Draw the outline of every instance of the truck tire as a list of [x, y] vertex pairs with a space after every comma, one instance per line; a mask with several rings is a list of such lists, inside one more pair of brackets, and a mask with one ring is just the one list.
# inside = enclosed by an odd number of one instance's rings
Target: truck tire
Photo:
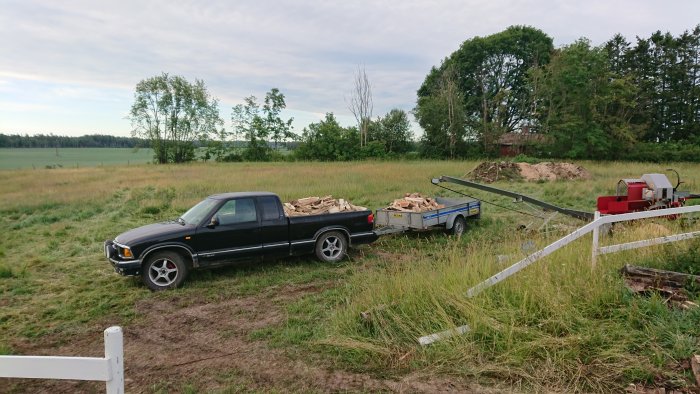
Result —
[[179, 253], [172, 251], [155, 252], [149, 256], [143, 267], [141, 275], [144, 284], [153, 291], [159, 291], [169, 289], [173, 289], [179, 287], [186, 277], [188, 273], [188, 268], [183, 258]]
[[456, 237], [461, 237], [466, 230], [466, 222], [465, 218], [461, 216], [457, 216], [454, 221], [451, 230], [451, 234]]
[[341, 261], [345, 256], [347, 252], [347, 241], [344, 235], [338, 231], [330, 231], [321, 235], [316, 242], [315, 253], [318, 259], [324, 262], [333, 263]]

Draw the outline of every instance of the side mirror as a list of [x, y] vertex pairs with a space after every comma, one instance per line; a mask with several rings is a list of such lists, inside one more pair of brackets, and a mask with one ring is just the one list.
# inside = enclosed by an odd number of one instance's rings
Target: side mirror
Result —
[[220, 224], [219, 219], [217, 216], [213, 216], [208, 226], [209, 228], [213, 228], [219, 225]]

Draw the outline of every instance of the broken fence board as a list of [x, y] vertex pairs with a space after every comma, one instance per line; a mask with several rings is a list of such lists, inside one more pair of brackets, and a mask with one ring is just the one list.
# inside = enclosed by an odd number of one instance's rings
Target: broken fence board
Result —
[[464, 326], [457, 327], [453, 329], [443, 331], [425, 336], [419, 338], [419, 343], [424, 346], [431, 344], [440, 340], [452, 337], [458, 335], [462, 335], [469, 331], [470, 329], [468, 325], [462, 325]]

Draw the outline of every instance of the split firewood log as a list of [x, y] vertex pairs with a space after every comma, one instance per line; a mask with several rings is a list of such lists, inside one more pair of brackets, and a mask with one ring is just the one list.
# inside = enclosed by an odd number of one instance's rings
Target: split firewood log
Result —
[[422, 212], [444, 208], [444, 204], [439, 204], [432, 198], [423, 196], [419, 193], [405, 193], [403, 198], [394, 200], [386, 209], [403, 212]]
[[368, 208], [353, 205], [344, 199], [335, 199], [330, 195], [320, 197], [308, 197], [302, 198], [283, 204], [284, 211], [287, 216], [298, 216], [315, 215], [329, 213], [334, 213], [356, 211], [364, 211]]

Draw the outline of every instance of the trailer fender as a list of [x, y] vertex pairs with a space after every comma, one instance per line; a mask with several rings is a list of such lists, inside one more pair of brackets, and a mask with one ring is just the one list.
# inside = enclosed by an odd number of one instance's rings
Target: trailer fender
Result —
[[452, 228], [457, 217], [463, 217], [466, 219], [465, 215], [461, 212], [457, 212], [450, 215], [448, 217], [445, 224], [447, 230], [453, 229]]

